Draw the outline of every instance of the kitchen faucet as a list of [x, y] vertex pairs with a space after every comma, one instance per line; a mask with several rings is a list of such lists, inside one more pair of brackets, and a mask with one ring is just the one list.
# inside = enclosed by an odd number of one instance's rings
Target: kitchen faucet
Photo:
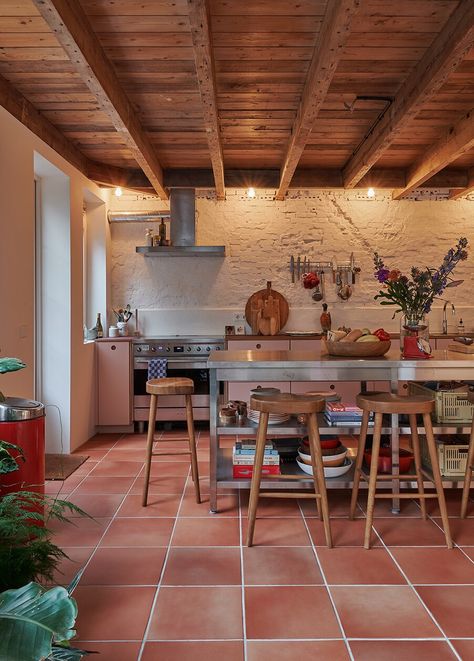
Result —
[[442, 334], [447, 334], [448, 328], [447, 317], [446, 308], [448, 304], [450, 304], [452, 309], [452, 314], [454, 317], [455, 313], [455, 306], [449, 301], [445, 301], [443, 308]]

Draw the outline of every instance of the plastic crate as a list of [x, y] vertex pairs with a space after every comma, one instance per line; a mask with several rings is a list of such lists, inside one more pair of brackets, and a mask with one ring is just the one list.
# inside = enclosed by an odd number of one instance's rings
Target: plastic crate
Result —
[[[455, 477], [464, 478], [467, 462], [469, 442], [455, 442], [462, 440], [455, 437], [452, 442], [445, 442], [436, 438], [436, 445], [441, 476], [446, 477]], [[422, 462], [425, 468], [431, 470], [432, 468], [425, 435], [420, 435], [420, 447]]]
[[440, 390], [436, 391], [419, 383], [413, 382], [409, 382], [409, 387], [408, 391], [410, 395], [428, 394], [432, 396], [435, 401], [435, 411], [432, 417], [434, 422], [446, 424], [453, 423], [470, 425], [472, 421], [474, 410], [474, 404], [470, 403], [467, 398], [467, 392]]

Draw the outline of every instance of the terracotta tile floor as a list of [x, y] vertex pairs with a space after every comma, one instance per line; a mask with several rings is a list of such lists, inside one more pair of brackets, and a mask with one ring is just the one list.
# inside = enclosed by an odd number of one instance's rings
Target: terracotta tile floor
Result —
[[[247, 525], [248, 493], [228, 490], [219, 497], [220, 513], [209, 514], [208, 432], [198, 432], [203, 504], [196, 505], [187, 456], [175, 455], [154, 459], [148, 508], [141, 507], [145, 437], [141, 435], [99, 435], [76, 451], [91, 458], [65, 482], [48, 482], [47, 492], [67, 496], [96, 519], [74, 518], [74, 524], [54, 524], [56, 539], [71, 558], [63, 563], [58, 581], [66, 584], [80, 567], [86, 568], [74, 595], [79, 604], [76, 645], [100, 652], [102, 661], [181, 661], [205, 659], [212, 661], [291, 661], [301, 659], [373, 661], [474, 659], [474, 502], [470, 508], [470, 518], [459, 520], [460, 492], [446, 492], [456, 550], [446, 550], [437, 507], [432, 501], [429, 505], [430, 519], [421, 522], [416, 501], [402, 501], [401, 515], [392, 515], [389, 501], [377, 501], [371, 551], [362, 549], [366, 498], [362, 492], [357, 519], [348, 521], [349, 493], [329, 491], [334, 549], [326, 549], [323, 530], [312, 501], [263, 500], [256, 525], [253, 549], [243, 547]], [[170, 439], [184, 436], [182, 431], [164, 432], [161, 436]], [[170, 442], [165, 449], [182, 449], [182, 444]]]

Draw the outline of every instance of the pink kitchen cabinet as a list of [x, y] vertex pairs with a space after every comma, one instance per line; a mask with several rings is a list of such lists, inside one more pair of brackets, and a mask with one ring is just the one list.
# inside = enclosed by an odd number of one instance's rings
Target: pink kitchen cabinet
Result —
[[317, 391], [326, 392], [331, 392], [339, 394], [343, 402], [353, 404], [357, 395], [360, 391], [360, 382], [344, 382], [312, 381], [307, 381], [303, 382], [291, 382], [291, 392], [295, 394], [303, 394], [307, 392], [313, 392]]
[[268, 387], [277, 388], [284, 392], [290, 392], [290, 386], [289, 382], [230, 382], [228, 385], [228, 400], [237, 400], [250, 402], [251, 390], [260, 386], [263, 388]]
[[132, 345], [130, 341], [114, 341], [113, 339], [96, 342], [98, 389], [98, 426], [120, 426], [132, 424], [132, 370], [131, 349]]
[[289, 350], [290, 346], [290, 343], [288, 339], [270, 340], [261, 339], [255, 340], [245, 340], [229, 339], [227, 343], [229, 350], [255, 350], [270, 351]]

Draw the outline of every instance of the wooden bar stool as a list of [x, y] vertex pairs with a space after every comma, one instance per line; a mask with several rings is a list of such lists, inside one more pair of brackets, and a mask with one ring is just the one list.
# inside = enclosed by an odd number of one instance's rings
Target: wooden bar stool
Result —
[[[461, 518], [466, 518], [471, 479], [474, 467], [474, 416], [471, 426], [471, 430], [465, 475], [464, 482], [461, 507]], [[468, 392], [468, 400], [470, 403], [474, 403], [474, 392]]]
[[[332, 544], [327, 497], [319, 432], [316, 414], [324, 409], [325, 402], [324, 398], [307, 395], [298, 395], [286, 393], [280, 393], [272, 395], [252, 395], [250, 402], [250, 408], [260, 412], [259, 423], [257, 433], [255, 457], [249, 501], [247, 542], [247, 546], [252, 546], [259, 497], [316, 498], [318, 509], [322, 515], [327, 545], [331, 549]], [[288, 414], [307, 414], [307, 424], [311, 455], [315, 494], [289, 493], [285, 491], [260, 491], [261, 476], [267, 433], [269, 413]], [[285, 475], [284, 479], [294, 479], [299, 481], [303, 478], [298, 475]], [[273, 476], [277, 479], [281, 476]]]
[[[192, 380], [188, 378], [162, 378], [156, 379], [148, 380], [146, 384], [146, 392], [151, 395], [149, 415], [146, 456], [145, 463], [145, 479], [143, 491], [142, 505], [146, 508], [148, 494], [151, 464], [152, 456], [161, 456], [171, 454], [166, 452], [153, 452], [154, 433], [156, 416], [157, 400], [158, 395], [184, 395], [185, 397], [188, 438], [179, 440], [187, 440], [189, 443], [189, 451], [184, 454], [191, 454], [191, 464], [192, 478], [194, 482], [196, 498], [197, 504], [201, 503], [196, 447], [191, 396], [194, 391], [194, 384]], [[169, 439], [174, 441], [177, 439]]]
[[[375, 498], [419, 498], [422, 516], [425, 520], [426, 514], [425, 498], [438, 498], [444, 531], [448, 548], [453, 548], [444, 493], [430, 415], [436, 406], [434, 400], [424, 395], [407, 397], [388, 393], [366, 393], [357, 395], [356, 403], [363, 411], [363, 415], [359, 439], [350, 511], [350, 519], [354, 518], [359, 489], [360, 477], [367, 478], [362, 469], [362, 464], [368, 428], [369, 413], [374, 412], [374, 427], [369, 482], [366, 526], [365, 531], [364, 547], [369, 550]], [[408, 414], [412, 438], [418, 493], [376, 493], [376, 480], [414, 480], [412, 474], [390, 475], [378, 475], [378, 464], [383, 414]], [[426, 438], [432, 469], [432, 476], [422, 469], [416, 417], [417, 413], [422, 415]], [[435, 484], [436, 493], [428, 493], [424, 492], [423, 475]]]

